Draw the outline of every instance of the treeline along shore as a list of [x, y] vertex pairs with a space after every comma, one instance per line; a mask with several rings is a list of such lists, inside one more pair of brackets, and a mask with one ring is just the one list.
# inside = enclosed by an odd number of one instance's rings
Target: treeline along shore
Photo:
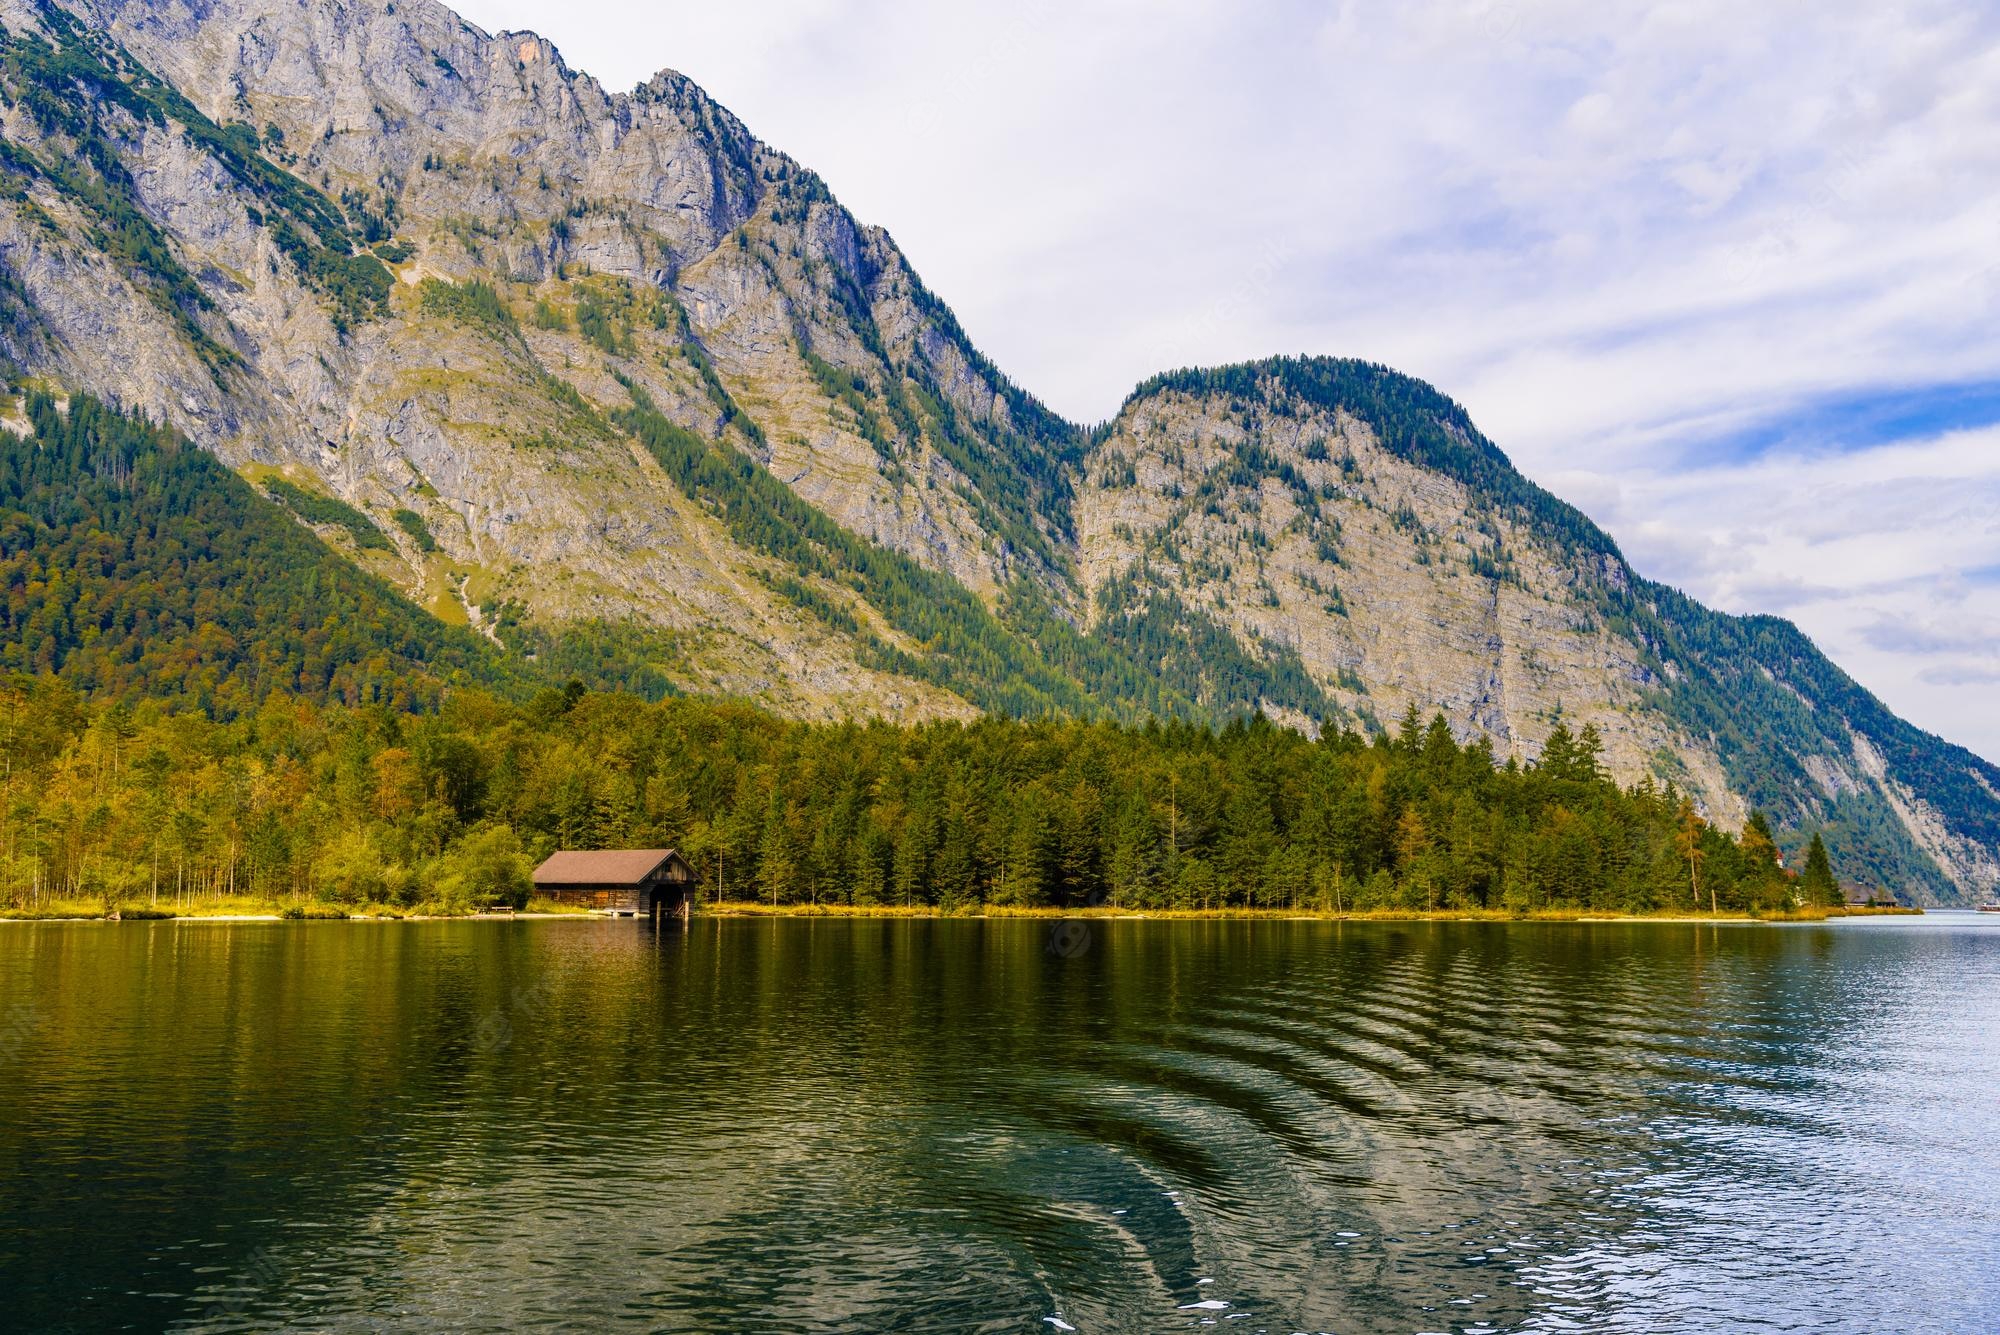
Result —
[[1761, 815], [1737, 835], [1709, 823], [1671, 783], [1620, 787], [1603, 773], [1596, 734], [1558, 726], [1537, 764], [1498, 763], [1485, 740], [1460, 745], [1440, 717], [1425, 723], [1414, 710], [1391, 733], [1370, 737], [1332, 727], [1315, 740], [1257, 717], [1222, 727], [1001, 719], [917, 724], [797, 722], [739, 703], [550, 689], [519, 703], [465, 688], [423, 713], [273, 698], [230, 718], [155, 703], [97, 704], [48, 676], [0, 682], [5, 807], [0, 813], [0, 910], [19, 916], [74, 912], [360, 911], [450, 913], [530, 902], [533, 862], [556, 848], [677, 846], [701, 876], [703, 899], [765, 905], [949, 912], [1066, 909], [1237, 912], [1784, 915], [1838, 906], [1841, 893], [1816, 834], [1790, 873]]

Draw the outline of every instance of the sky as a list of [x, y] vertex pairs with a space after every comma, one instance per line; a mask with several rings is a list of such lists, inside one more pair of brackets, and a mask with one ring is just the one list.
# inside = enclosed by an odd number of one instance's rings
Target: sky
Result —
[[1289, 352], [1367, 357], [1429, 380], [1460, 401], [1525, 472], [1605, 525], [1638, 569], [1728, 611], [1789, 616], [1855, 677], [1911, 720], [2000, 762], [2000, 5], [1824, 0], [1437, 0], [1427, 3], [1266, 0], [1069, 0], [942, 6], [915, 0], [563, 0], [464, 0], [459, 10], [486, 29], [533, 29], [614, 90], [673, 67], [705, 87], [766, 141], [816, 170], [859, 219], [886, 228], [984, 351], [1016, 380], [1077, 421], [1104, 420], [1147, 374]]

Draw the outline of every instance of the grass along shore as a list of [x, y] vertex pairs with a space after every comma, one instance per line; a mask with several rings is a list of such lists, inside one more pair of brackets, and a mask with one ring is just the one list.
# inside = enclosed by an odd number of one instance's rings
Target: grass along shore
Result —
[[701, 904], [699, 916], [750, 918], [835, 917], [853, 918], [1068, 919], [1186, 921], [1325, 921], [1650, 922], [1654, 921], [1799, 923], [1855, 916], [1921, 916], [1923, 908], [1805, 907], [1781, 912], [1666, 910], [1643, 913], [1621, 913], [1602, 909], [1560, 908], [1519, 911], [1480, 909], [1403, 910], [1399, 909], [1346, 910], [1300, 907], [1181, 909], [1146, 909], [1105, 905], [1074, 908], [976, 905], [953, 909], [924, 905], [772, 904], [746, 901]]
[[107, 905], [100, 900], [50, 899], [25, 907], [0, 906], [0, 921], [158, 921], [162, 920], [223, 921], [338, 920], [377, 921], [428, 921], [452, 919], [585, 918], [593, 916], [585, 911], [536, 898], [521, 910], [469, 910], [441, 905], [335, 904], [235, 897], [227, 897], [177, 905], [140, 902]]
[[[748, 900], [698, 904], [695, 915], [722, 918], [1016, 919], [1153, 920], [1157, 921], [1634, 922], [1810, 923], [1845, 917], [1922, 915], [1917, 907], [1807, 907], [1778, 912], [1667, 910], [1643, 913], [1622, 913], [1596, 909], [1551, 908], [1517, 912], [1485, 909], [1398, 910], [1388, 909], [1340, 911], [1310, 907], [1282, 908], [1141, 909], [1106, 905], [1071, 908], [973, 904], [956, 908], [925, 905], [772, 904]], [[460, 919], [591, 918], [592, 913], [537, 898], [521, 910], [470, 911], [442, 906], [352, 905], [254, 899], [235, 897], [176, 906], [133, 903], [110, 905], [90, 900], [47, 900], [30, 907], [0, 907], [0, 921], [272, 921], [291, 920], [430, 921]]]

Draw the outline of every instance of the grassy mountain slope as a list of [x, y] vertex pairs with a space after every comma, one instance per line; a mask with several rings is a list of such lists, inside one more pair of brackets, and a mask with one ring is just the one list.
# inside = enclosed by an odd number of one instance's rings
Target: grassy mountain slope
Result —
[[277, 691], [351, 703], [380, 702], [404, 707], [433, 699], [448, 680], [500, 674], [497, 647], [472, 632], [443, 625], [408, 603], [388, 584], [360, 571], [211, 457], [166, 432], [79, 397], [62, 409], [39, 393], [27, 401], [28, 433], [0, 437], [0, 663], [15, 671], [55, 673], [79, 689], [115, 697], [182, 696], [225, 714]]
[[[505, 647], [474, 632], [438, 621], [306, 530], [290, 512], [177, 435], [81, 395], [64, 404], [31, 392], [20, 428], [0, 433], [0, 670], [55, 675], [80, 691], [111, 699], [172, 698], [226, 717], [275, 693], [352, 705], [378, 703], [400, 708], [434, 704], [448, 685], [475, 683], [513, 695], [577, 675], [601, 687], [659, 697], [672, 689], [657, 662], [672, 657], [671, 645], [622, 627], [581, 628], [562, 641], [526, 632]], [[358, 513], [292, 486], [287, 493], [313, 519], [367, 526]]]

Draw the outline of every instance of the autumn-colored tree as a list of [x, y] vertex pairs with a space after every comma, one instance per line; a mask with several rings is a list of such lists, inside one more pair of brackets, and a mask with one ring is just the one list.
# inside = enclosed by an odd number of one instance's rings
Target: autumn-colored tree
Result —
[[1751, 811], [1739, 842], [1745, 864], [1757, 875], [1768, 869], [1774, 872], [1780, 864], [1777, 848], [1767, 817], [1760, 811]]
[[1435, 908], [1435, 886], [1425, 865], [1426, 855], [1432, 847], [1432, 840], [1421, 813], [1414, 807], [1405, 811], [1398, 824], [1396, 842], [1400, 868], [1403, 872], [1406, 882], [1417, 881], [1422, 883], [1427, 910]]
[[406, 749], [391, 747], [378, 752], [371, 758], [370, 767], [373, 784], [373, 812], [380, 820], [393, 823], [411, 814], [417, 808], [421, 791], [421, 781], [414, 757]]
[[[1694, 907], [1699, 909], [1701, 897], [1701, 871], [1707, 857], [1703, 844], [1709, 826], [1697, 811], [1691, 798], [1682, 797], [1677, 817], [1676, 846], [1688, 869]], [[1716, 909], [1714, 887], [1710, 885], [1710, 908], [1713, 913]]]

